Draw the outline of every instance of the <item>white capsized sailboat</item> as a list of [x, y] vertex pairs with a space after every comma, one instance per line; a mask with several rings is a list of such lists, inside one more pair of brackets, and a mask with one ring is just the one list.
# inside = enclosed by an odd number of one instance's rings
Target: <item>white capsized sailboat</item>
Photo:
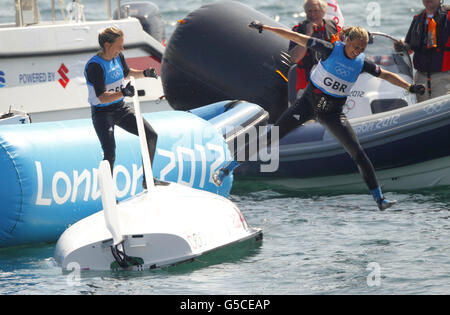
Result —
[[144, 133], [138, 98], [134, 96], [134, 101], [145, 174], [149, 190], [116, 205], [114, 185], [112, 181], [109, 163], [105, 161], [100, 162], [99, 173], [101, 187], [103, 210], [92, 215], [76, 223], [67, 229], [58, 240], [55, 250], [55, 259], [65, 271], [77, 263], [80, 270], [102, 270], [121, 269], [142, 270], [158, 268], [191, 260], [205, 253], [230, 245], [249, 240], [262, 240], [262, 229], [250, 227], [238, 207], [231, 201], [221, 196], [178, 184], [150, 180], [153, 176]]

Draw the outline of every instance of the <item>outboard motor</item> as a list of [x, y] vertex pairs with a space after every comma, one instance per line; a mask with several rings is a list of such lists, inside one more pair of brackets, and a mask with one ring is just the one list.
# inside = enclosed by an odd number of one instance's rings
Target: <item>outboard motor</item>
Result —
[[166, 98], [172, 107], [179, 110], [187, 110], [224, 100], [238, 99], [261, 105], [270, 115], [270, 122], [274, 122], [288, 106], [286, 78], [289, 68], [292, 63], [287, 53], [289, 41], [270, 32], [258, 33], [248, 27], [249, 23], [254, 20], [258, 20], [265, 24], [282, 27], [280, 23], [244, 4], [233, 1], [221, 1], [205, 5], [191, 13], [179, 22], [167, 45], [162, 62], [162, 79], [163, 87]]
[[[138, 19], [142, 25], [145, 32], [149, 34], [158, 41], [165, 45], [165, 41], [166, 39], [165, 35], [164, 22], [161, 16], [159, 8], [156, 4], [149, 2], [130, 2], [120, 6], [120, 14], [121, 18], [128, 17], [134, 17]], [[118, 19], [118, 11], [117, 8], [114, 12], [114, 19]]]

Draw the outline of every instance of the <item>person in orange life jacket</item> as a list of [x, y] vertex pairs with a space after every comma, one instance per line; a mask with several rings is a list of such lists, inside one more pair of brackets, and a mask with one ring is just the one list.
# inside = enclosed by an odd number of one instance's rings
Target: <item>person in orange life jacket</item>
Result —
[[422, 96], [418, 96], [418, 102], [443, 95], [450, 94], [450, 6], [445, 5], [439, 0], [422, 0], [425, 9], [420, 13], [414, 17], [407, 34], [404, 42], [399, 40], [394, 46], [397, 51], [405, 50], [411, 53], [414, 52], [413, 61], [414, 67], [417, 71], [415, 75], [415, 83], [422, 83], [427, 85], [427, 92]]
[[[138, 135], [136, 118], [133, 109], [124, 103], [124, 97], [133, 97], [136, 91], [130, 82], [124, 87], [124, 80], [131, 76], [138, 78], [150, 77], [157, 78], [158, 76], [154, 68], [142, 70], [129, 68], [122, 53], [124, 40], [124, 35], [122, 31], [114, 27], [108, 27], [99, 34], [98, 38], [101, 50], [87, 62], [84, 72], [88, 88], [89, 102], [91, 105], [91, 110], [93, 125], [102, 147], [103, 151], [104, 159], [109, 161], [112, 173], [115, 160], [115, 147], [114, 126], [116, 125], [133, 134]], [[144, 125], [150, 156], [152, 163], [154, 158], [157, 139], [157, 134], [144, 118]], [[143, 188], [146, 189], [145, 175], [143, 181]]]
[[411, 85], [396, 74], [383, 69], [374, 63], [366, 59], [363, 53], [369, 41], [369, 34], [363, 27], [348, 27], [341, 32], [346, 38], [345, 42], [338, 41], [331, 43], [282, 28], [264, 25], [254, 20], [249, 26], [256, 29], [260, 32], [267, 30], [309, 49], [314, 50], [320, 54], [321, 58], [316, 68], [312, 71], [308, 85], [302, 97], [297, 100], [295, 104], [284, 112], [274, 126], [278, 126], [280, 139], [296, 128], [302, 125], [310, 119], [315, 119], [325, 127], [341, 144], [355, 162], [379, 209], [383, 210], [392, 206], [397, 201], [390, 201], [384, 198], [377, 180], [373, 166], [360, 144], [354, 131], [343, 112], [343, 107], [350, 92], [360, 73], [366, 72], [405, 89], [411, 93], [423, 94], [425, 90], [425, 85]]
[[[303, 6], [306, 16], [306, 20], [293, 27], [292, 31], [328, 41], [332, 41], [336, 39], [336, 35], [341, 30], [334, 20], [324, 20], [327, 8], [327, 3], [323, 0], [305, 0]], [[292, 41], [289, 42], [289, 53], [293, 62], [296, 63], [289, 71], [288, 89], [290, 105], [294, 105], [296, 99], [301, 96], [305, 90], [312, 67], [318, 63], [319, 58], [315, 52]]]

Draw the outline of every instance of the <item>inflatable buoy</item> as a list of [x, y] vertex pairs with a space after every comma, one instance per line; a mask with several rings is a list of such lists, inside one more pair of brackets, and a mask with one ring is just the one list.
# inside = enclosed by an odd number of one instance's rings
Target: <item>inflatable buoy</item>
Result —
[[165, 96], [173, 108], [183, 110], [188, 110], [218, 101], [229, 99], [240, 99], [260, 105], [270, 114], [270, 122], [274, 122], [287, 107], [288, 103], [286, 79], [290, 64], [287, 53], [289, 41], [269, 32], [259, 33], [249, 28], [248, 24], [253, 20], [258, 20], [265, 24], [276, 26], [284, 26], [252, 8], [241, 3], [230, 1], [224, 1], [205, 5], [194, 11], [179, 22], [167, 45], [162, 63], [162, 80]]
[[[101, 200], [97, 175], [99, 162], [102, 158], [102, 150], [90, 119], [33, 124], [0, 126], [0, 247], [37, 242], [54, 242], [68, 226], [101, 209]], [[212, 124], [191, 113], [173, 111], [144, 114], [159, 136], [153, 167], [154, 176], [162, 180], [174, 182], [226, 196], [231, 192], [232, 178], [222, 187], [215, 187], [211, 176], [221, 165], [231, 159], [230, 152], [223, 136]], [[117, 149], [117, 155], [114, 170], [114, 180], [117, 188], [116, 197], [121, 200], [131, 197], [142, 191], [142, 163], [138, 137], [117, 128], [115, 132]]]

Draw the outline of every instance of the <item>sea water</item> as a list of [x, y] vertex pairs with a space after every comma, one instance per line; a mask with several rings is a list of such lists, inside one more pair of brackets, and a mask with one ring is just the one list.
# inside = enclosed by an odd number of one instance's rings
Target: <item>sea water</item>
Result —
[[[64, 275], [52, 259], [55, 243], [0, 249], [0, 294], [259, 294], [450, 294], [450, 189], [438, 189], [423, 191], [388, 192], [386, 197], [400, 201], [395, 207], [384, 212], [379, 212], [368, 193], [339, 195], [324, 192], [307, 194], [253, 183], [236, 181], [230, 198], [238, 204], [250, 225], [263, 228], [264, 236], [262, 243], [222, 253], [218, 256], [158, 271], [134, 272], [79, 273], [74, 271]], [[347, 25], [361, 25], [373, 31], [384, 32], [401, 39], [405, 36], [412, 18], [422, 7], [422, 1], [399, 0], [395, 1], [380, 0], [374, 1], [343, 0], [339, 3]], [[242, 1], [287, 26], [291, 27], [305, 17], [299, 0], [249, 0]], [[168, 39], [179, 20], [202, 5], [213, 1], [189, 0], [155, 0], [161, 11]], [[103, 0], [84, 1], [86, 20], [106, 18]], [[14, 22], [13, 1], [0, 0], [0, 23]], [[40, 3], [42, 19], [51, 18], [51, 0]]]

